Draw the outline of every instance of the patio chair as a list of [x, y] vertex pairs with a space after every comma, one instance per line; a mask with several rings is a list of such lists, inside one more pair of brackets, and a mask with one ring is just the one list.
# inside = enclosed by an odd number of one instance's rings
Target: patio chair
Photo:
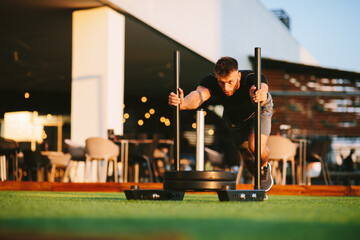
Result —
[[[94, 161], [97, 161], [97, 170], [96, 179], [91, 178], [90, 181], [93, 182], [106, 182], [107, 178], [108, 164], [109, 161], [112, 161], [114, 165], [114, 181], [118, 183], [118, 166], [117, 161], [119, 154], [119, 148], [116, 144], [109, 140], [104, 138], [96, 137], [92, 137], [87, 139], [86, 140], [86, 144], [85, 148], [86, 152], [85, 175], [85, 181], [87, 182], [89, 181], [88, 176], [88, 168], [91, 167], [90, 170], [95, 169], [93, 164], [90, 165], [90, 162], [94, 163]], [[103, 162], [104, 166], [102, 168], [101, 164]]]
[[[281, 183], [282, 185], [286, 185], [286, 176], [287, 162], [291, 162], [292, 178], [292, 184], [295, 184], [295, 165], [296, 145], [290, 139], [280, 136], [269, 136], [267, 143], [268, 147], [269, 147], [270, 151], [269, 161], [273, 161], [272, 168], [272, 173], [274, 177], [277, 184]], [[283, 166], [282, 173], [282, 179], [280, 173], [279, 162], [282, 161]]]

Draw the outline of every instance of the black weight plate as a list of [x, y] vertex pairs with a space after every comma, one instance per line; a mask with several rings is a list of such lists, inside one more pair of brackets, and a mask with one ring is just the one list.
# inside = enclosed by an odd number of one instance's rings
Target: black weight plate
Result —
[[164, 181], [163, 185], [164, 189], [173, 190], [193, 190], [197, 191], [212, 190], [220, 190], [228, 188], [230, 190], [234, 190], [236, 189], [236, 185], [235, 181], [201, 181], [197, 180], [183, 181], [172, 181], [166, 180], [168, 181]]
[[164, 173], [164, 181], [169, 180], [186, 180], [184, 181], [191, 180], [198, 180], [203, 181], [201, 180], [208, 181], [208, 180], [215, 181], [236, 181], [236, 174], [235, 172], [223, 171], [168, 171]]

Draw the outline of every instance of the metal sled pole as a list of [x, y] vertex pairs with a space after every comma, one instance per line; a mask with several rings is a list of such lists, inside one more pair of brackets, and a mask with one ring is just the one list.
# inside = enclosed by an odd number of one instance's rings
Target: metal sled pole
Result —
[[[180, 168], [180, 107], [178, 104], [174, 110], [174, 133], [173, 131], [174, 139], [174, 170], [179, 172]], [[174, 78], [175, 82], [174, 84], [175, 88], [174, 90], [178, 97], [180, 96], [179, 90], [180, 74], [180, 52], [178, 49], [174, 54], [174, 64], [175, 62], [174, 71]]]
[[[255, 126], [255, 183], [254, 188], [255, 190], [260, 189], [260, 177], [261, 155], [261, 131], [260, 133], [261, 127], [260, 117], [261, 113], [261, 104], [262, 103], [258, 102], [255, 107], [256, 107], [255, 112], [256, 119]], [[256, 81], [256, 90], [259, 90], [261, 87], [261, 48], [257, 47], [255, 49], [255, 55], [254, 62]]]

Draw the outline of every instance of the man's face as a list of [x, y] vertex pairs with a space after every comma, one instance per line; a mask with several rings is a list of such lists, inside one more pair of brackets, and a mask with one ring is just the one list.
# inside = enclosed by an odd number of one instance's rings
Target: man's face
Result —
[[239, 87], [240, 85], [240, 81], [241, 73], [236, 70], [230, 72], [230, 74], [225, 77], [218, 77], [217, 75], [218, 83], [224, 93], [228, 96], [232, 96]]

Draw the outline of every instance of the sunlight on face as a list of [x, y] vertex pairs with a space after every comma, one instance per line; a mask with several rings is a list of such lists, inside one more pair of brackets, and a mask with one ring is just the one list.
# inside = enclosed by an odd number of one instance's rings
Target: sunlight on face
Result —
[[228, 96], [232, 96], [239, 87], [240, 85], [240, 79], [241, 73], [236, 70], [233, 70], [228, 76], [224, 77], [217, 77], [218, 79], [218, 83], [224, 93]]

